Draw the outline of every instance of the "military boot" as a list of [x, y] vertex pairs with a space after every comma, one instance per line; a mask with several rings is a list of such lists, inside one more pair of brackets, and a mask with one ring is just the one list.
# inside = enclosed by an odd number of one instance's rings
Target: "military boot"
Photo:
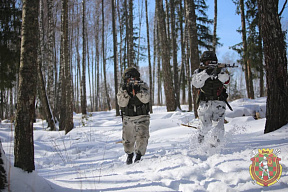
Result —
[[142, 156], [141, 153], [136, 153], [136, 157], [134, 161], [134, 163], [138, 163], [141, 159]]
[[127, 166], [128, 165], [133, 163], [133, 159], [134, 153], [130, 153], [132, 154], [128, 154], [126, 162]]

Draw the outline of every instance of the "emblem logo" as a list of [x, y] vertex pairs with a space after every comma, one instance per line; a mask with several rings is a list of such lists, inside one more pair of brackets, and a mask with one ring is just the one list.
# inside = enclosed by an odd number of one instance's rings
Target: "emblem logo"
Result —
[[272, 149], [258, 149], [258, 153], [254, 152], [255, 157], [251, 158], [252, 163], [249, 168], [251, 177], [258, 185], [265, 186], [270, 186], [274, 184], [279, 181], [280, 178], [282, 173], [282, 167], [279, 162], [282, 159], [276, 156], [280, 154], [280, 150], [275, 150], [274, 154]]

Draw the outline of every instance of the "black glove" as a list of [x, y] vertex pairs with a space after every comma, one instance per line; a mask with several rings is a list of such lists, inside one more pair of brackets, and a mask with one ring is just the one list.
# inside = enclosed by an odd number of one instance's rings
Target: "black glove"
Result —
[[206, 68], [206, 73], [209, 75], [211, 75], [214, 70], [213, 68], [208, 68], [207, 70]]
[[134, 89], [135, 93], [136, 94], [140, 92], [140, 85], [136, 85], [138, 84], [134, 85]]
[[132, 84], [129, 84], [127, 87], [127, 92], [130, 93], [131, 91], [131, 94], [133, 89]]
[[126, 90], [127, 90], [127, 88], [126, 84], [122, 84], [121, 86], [123, 91]]

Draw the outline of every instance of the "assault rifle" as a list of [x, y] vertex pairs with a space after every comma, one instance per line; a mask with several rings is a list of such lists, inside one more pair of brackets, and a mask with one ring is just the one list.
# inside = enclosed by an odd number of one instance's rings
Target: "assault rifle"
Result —
[[140, 80], [135, 80], [131, 78], [129, 82], [129, 85], [133, 85], [131, 86], [136, 85], [140, 85], [145, 83], [141, 80], [139, 81]]
[[229, 64], [221, 63], [213, 62], [213, 61], [211, 62], [207, 65], [202, 64], [200, 65], [200, 69], [215, 68], [225, 68], [229, 67], [230, 68], [234, 68], [239, 67], [234, 64], [236, 63], [231, 64], [233, 65]]
[[217, 69], [222, 68], [228, 68], [226, 67], [232, 68], [239, 67], [235, 65], [235, 63], [232, 64], [234, 65], [222, 63], [218, 63], [215, 61], [211, 61], [208, 65], [204, 65], [202, 62], [199, 68], [202, 69], [207, 69], [212, 70], [211, 74], [214, 74], [212, 75], [217, 76]]
[[131, 85], [132, 89], [133, 90], [129, 90], [132, 91], [133, 97], [136, 93], [135, 92], [135, 86], [138, 86], [143, 84], [145, 83], [141, 80], [135, 80], [132, 78], [131, 77], [128, 83], [127, 81], [124, 85], [126, 88], [127, 86], [127, 91], [130, 92], [128, 90]]

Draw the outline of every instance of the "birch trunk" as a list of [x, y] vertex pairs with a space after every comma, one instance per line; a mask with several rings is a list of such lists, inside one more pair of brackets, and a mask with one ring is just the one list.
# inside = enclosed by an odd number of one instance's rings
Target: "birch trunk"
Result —
[[39, 30], [38, 25], [38, 19], [39, 1], [35, 0], [23, 0], [22, 24], [21, 45], [21, 53], [19, 75], [19, 87], [18, 92], [17, 107], [15, 129], [14, 154], [14, 166], [20, 168], [25, 171], [30, 172], [35, 171], [34, 156], [33, 124], [34, 119], [35, 109], [36, 86], [37, 84], [37, 53], [39, 36], [38, 35]]

